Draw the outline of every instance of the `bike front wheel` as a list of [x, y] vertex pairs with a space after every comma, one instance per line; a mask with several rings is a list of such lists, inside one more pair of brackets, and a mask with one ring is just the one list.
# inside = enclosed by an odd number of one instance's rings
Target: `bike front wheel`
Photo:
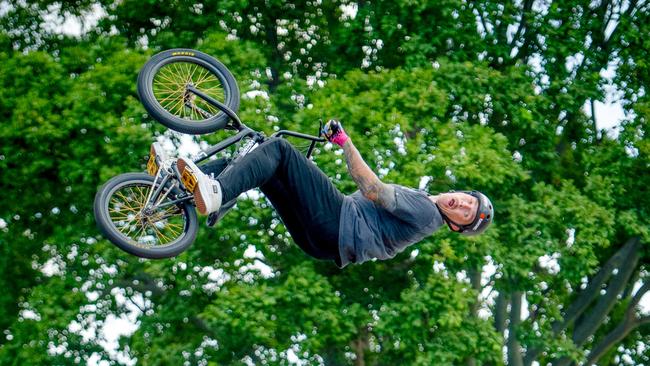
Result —
[[182, 191], [168, 185], [161, 190], [157, 197], [151, 197], [154, 186], [154, 177], [143, 173], [125, 173], [111, 179], [98, 190], [94, 203], [94, 214], [98, 227], [107, 239], [123, 250], [139, 257], [154, 259], [167, 258], [175, 256], [187, 249], [195, 240], [198, 229], [198, 218], [193, 205], [187, 201], [178, 201], [177, 196]]
[[240, 100], [239, 88], [231, 72], [220, 62], [211, 56], [195, 50], [187, 49], [171, 49], [156, 54], [145, 64], [138, 75], [137, 86], [138, 94], [143, 105], [152, 117], [169, 128], [186, 134], [202, 134], [211, 133], [224, 128], [230, 119], [223, 111], [192, 90], [197, 90], [202, 94], [223, 104], [234, 112], [238, 111]]

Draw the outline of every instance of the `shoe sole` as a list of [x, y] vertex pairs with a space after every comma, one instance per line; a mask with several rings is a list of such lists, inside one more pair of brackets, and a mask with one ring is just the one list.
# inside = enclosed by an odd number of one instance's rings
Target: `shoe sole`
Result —
[[191, 177], [194, 183], [193, 186], [193, 194], [197, 209], [201, 214], [206, 215], [207, 213], [207, 206], [203, 197], [201, 193], [197, 177], [187, 163], [182, 159], [177, 160], [177, 166], [181, 175], [183, 181], [183, 178]]

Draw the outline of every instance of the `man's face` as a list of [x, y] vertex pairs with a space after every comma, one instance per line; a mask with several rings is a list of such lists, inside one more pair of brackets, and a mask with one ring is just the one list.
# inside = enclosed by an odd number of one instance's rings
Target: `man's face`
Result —
[[458, 192], [451, 192], [449, 193], [442, 193], [438, 195], [437, 202], [439, 208], [447, 217], [452, 222], [451, 226], [455, 230], [460, 229], [452, 223], [463, 225], [468, 225], [474, 221], [477, 211], [479, 202], [477, 198], [466, 193]]

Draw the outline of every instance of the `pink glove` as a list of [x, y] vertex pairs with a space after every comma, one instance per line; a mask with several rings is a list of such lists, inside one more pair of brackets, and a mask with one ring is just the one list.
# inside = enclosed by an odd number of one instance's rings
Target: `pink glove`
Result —
[[329, 120], [324, 126], [322, 131], [325, 136], [327, 140], [340, 146], [343, 147], [345, 143], [349, 138], [345, 132], [340, 122], [336, 120]]

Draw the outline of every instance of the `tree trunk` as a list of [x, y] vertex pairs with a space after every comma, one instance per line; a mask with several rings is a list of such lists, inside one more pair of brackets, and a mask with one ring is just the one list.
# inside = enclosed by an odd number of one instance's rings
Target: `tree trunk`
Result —
[[[564, 329], [587, 309], [588, 305], [599, 296], [603, 285], [611, 276], [614, 270], [618, 268], [618, 272], [610, 282], [606, 294], [601, 296], [597, 303], [590, 311], [576, 323], [573, 333], [573, 341], [579, 347], [583, 345], [589, 337], [593, 335], [618, 301], [618, 296], [625, 290], [639, 259], [638, 249], [640, 238], [636, 237], [628, 240], [626, 244], [616, 253], [605, 264], [575, 302], [571, 306], [565, 315], [565, 319], [561, 326], [553, 327], [554, 331]], [[553, 366], [567, 366], [573, 362], [567, 356], [553, 362]]]
[[507, 343], [508, 347], [508, 366], [523, 366], [522, 350], [519, 342], [517, 338], [517, 330], [518, 326], [521, 321], [522, 299], [522, 292], [516, 290], [512, 295], [512, 300], [510, 314], [509, 334]]
[[574, 343], [578, 346], [582, 346], [590, 336], [592, 336], [618, 301], [618, 297], [624, 290], [637, 265], [640, 254], [638, 250], [639, 237], [631, 240], [632, 244], [632, 250], [624, 266], [618, 265], [618, 272], [614, 277], [607, 288], [607, 292], [602, 296], [598, 302], [586, 317], [576, 325], [573, 334]]
[[[481, 269], [471, 268], [473, 269], [468, 270], [469, 274], [470, 283], [472, 288], [480, 294], [482, 288], [481, 283]], [[478, 317], [478, 310], [480, 306], [478, 299], [470, 305], [470, 315], [474, 317]]]
[[584, 366], [592, 365], [596, 362], [613, 346], [624, 338], [634, 327], [634, 326], [625, 322], [622, 322], [605, 337], [602, 341], [597, 344], [589, 354], [587, 361], [584, 364]]
[[367, 333], [365, 330], [361, 330], [359, 337], [352, 342], [352, 348], [355, 354], [356, 358], [354, 362], [355, 366], [365, 366], [365, 351], [369, 346], [368, 344]]
[[626, 310], [624, 320], [593, 347], [584, 365], [586, 366], [593, 365], [614, 346], [628, 335], [631, 331], [640, 326], [645, 324], [650, 323], [650, 316], [638, 318], [636, 316], [637, 313], [636, 308], [641, 299], [650, 289], [650, 281], [645, 283], [637, 292]]
[[636, 250], [636, 244], [639, 238], [632, 238], [618, 251], [613, 255], [591, 280], [588, 285], [579, 295], [573, 303], [569, 307], [565, 314], [564, 319], [553, 324], [553, 330], [556, 335], [561, 331], [565, 329], [569, 326], [577, 319], [600, 293], [602, 286], [611, 276], [612, 272], [615, 268], [620, 266], [629, 255], [631, 251]]
[[508, 295], [505, 291], [501, 291], [498, 295], [496, 301], [494, 313], [495, 329], [501, 334], [503, 334], [506, 328], [507, 311], [507, 307], [510, 300]]
[[266, 40], [271, 50], [271, 59], [269, 63], [271, 74], [271, 80], [268, 81], [269, 90], [272, 94], [275, 91], [280, 83], [279, 71], [279, 67], [285, 62], [281, 53], [278, 47], [278, 40], [276, 19], [272, 18], [265, 24], [266, 36]]
[[[470, 283], [473, 289], [480, 295], [481, 289], [481, 276], [482, 272], [480, 268], [472, 268], [468, 270], [469, 274]], [[470, 306], [469, 313], [470, 311], [470, 316], [475, 318], [478, 317], [478, 311], [480, 304], [478, 296]], [[476, 366], [476, 362], [475, 358], [470, 356], [465, 361], [465, 366]]]

